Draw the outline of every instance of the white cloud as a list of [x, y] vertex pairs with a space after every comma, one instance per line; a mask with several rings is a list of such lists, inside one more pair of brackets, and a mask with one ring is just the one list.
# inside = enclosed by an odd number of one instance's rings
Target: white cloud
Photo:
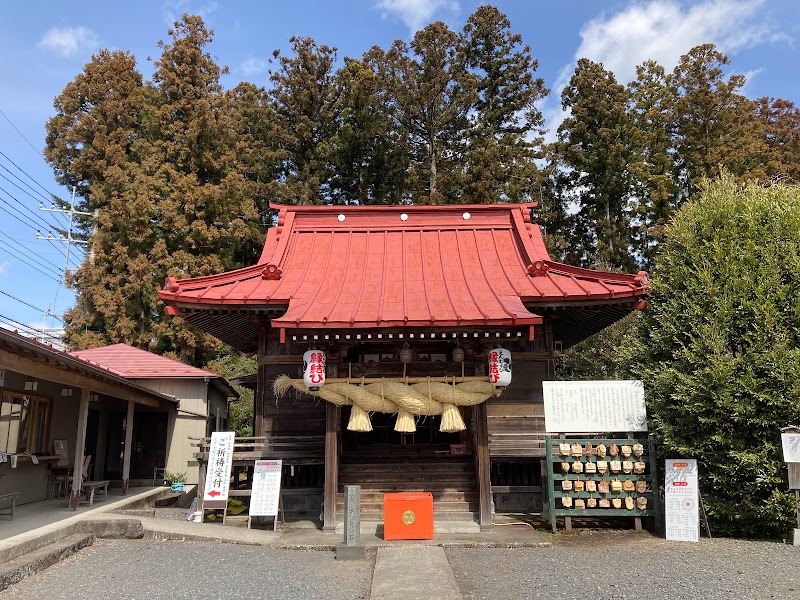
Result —
[[252, 57], [243, 61], [239, 66], [238, 70], [246, 77], [261, 76], [266, 77], [269, 69], [269, 63], [268, 59], [261, 59]]
[[[674, 0], [653, 0], [631, 4], [621, 12], [608, 16], [603, 16], [586, 23], [581, 31], [582, 42], [575, 53], [575, 61], [582, 57], [601, 63], [612, 72], [620, 83], [626, 84], [635, 78], [635, 67], [647, 60], [655, 60], [669, 72], [677, 65], [679, 58], [695, 46], [705, 43], [714, 43], [721, 52], [731, 55], [739, 50], [761, 44], [788, 40], [785, 35], [776, 31], [762, 18], [765, 0], [706, 0], [688, 7]], [[565, 116], [560, 107], [560, 95], [573, 73], [575, 62], [563, 67], [549, 97], [543, 107], [549, 130], [548, 139], [555, 139], [555, 131]]]
[[458, 0], [376, 0], [375, 7], [385, 10], [384, 14], [392, 13], [400, 18], [409, 28], [412, 34], [424, 27], [434, 20], [434, 15], [441, 12], [458, 13], [460, 6]]
[[1, 262], [0, 263], [0, 276], [4, 276], [7, 272], [10, 265], [10, 261], [5, 260]]
[[53, 51], [64, 58], [68, 58], [78, 54], [89, 53], [97, 49], [100, 43], [98, 36], [91, 30], [85, 27], [81, 26], [77, 27], [52, 28], [47, 31], [38, 42], [38, 47]]
[[586, 24], [581, 32], [582, 42], [574, 58], [585, 57], [604, 64], [606, 68], [612, 71], [622, 84], [635, 78], [635, 66], [649, 59], [655, 60], [669, 71], [676, 65], [680, 57], [693, 47], [708, 42], [714, 43], [722, 53], [729, 53], [779, 38], [766, 23], [759, 19], [765, 0], [707, 0], [685, 10], [676, 2], [653, 1], [646, 4], [636, 4], [606, 20], [596, 19]]

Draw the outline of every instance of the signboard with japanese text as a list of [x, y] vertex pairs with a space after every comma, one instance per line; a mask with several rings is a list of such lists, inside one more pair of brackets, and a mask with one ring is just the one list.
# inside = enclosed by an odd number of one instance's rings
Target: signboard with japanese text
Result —
[[254, 468], [251, 499], [249, 512], [250, 516], [277, 516], [278, 512], [281, 484], [282, 460], [255, 460]]
[[635, 380], [622, 381], [542, 381], [546, 432], [551, 433], [614, 432], [641, 432], [647, 430], [643, 382]]
[[800, 463], [800, 433], [782, 433], [781, 436], [784, 461], [788, 463]]
[[665, 464], [665, 501], [666, 535], [667, 540], [698, 542], [700, 531], [699, 508], [698, 469], [696, 459], [666, 459]]
[[203, 500], [203, 508], [225, 508], [227, 504], [230, 482], [230, 478], [235, 432], [212, 432]]

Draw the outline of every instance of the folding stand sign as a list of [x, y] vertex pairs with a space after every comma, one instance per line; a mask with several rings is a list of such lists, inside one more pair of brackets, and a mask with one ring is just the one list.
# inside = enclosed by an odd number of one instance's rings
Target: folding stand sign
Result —
[[273, 516], [273, 530], [277, 531], [278, 515], [281, 508], [281, 486], [282, 460], [265, 460], [255, 460], [254, 467], [253, 480], [248, 524], [249, 528], [253, 517], [264, 516]]
[[[565, 517], [565, 529], [571, 530], [571, 517], [634, 517], [636, 529], [641, 529], [641, 517], [655, 517], [659, 523], [660, 509], [656, 464], [650, 440], [633, 438], [557, 439], [546, 436], [546, 452], [550, 521], [553, 532], [557, 531], [557, 517]], [[622, 468], [613, 472], [610, 467], [613, 460], [625, 461], [625, 456], [598, 456], [597, 448], [601, 443], [608, 448], [613, 441], [619, 448], [641, 444], [643, 451], [641, 457], [631, 456], [630, 461], [645, 462], [644, 472], [638, 473], [625, 473]], [[582, 450], [580, 455], [561, 453], [560, 443], [580, 446]], [[598, 461], [606, 461], [605, 473], [600, 473], [597, 466]], [[611, 490], [614, 482], [629, 489]], [[585, 451], [587, 444], [592, 444], [592, 455], [587, 455]], [[640, 496], [646, 499], [646, 508], [641, 508]], [[588, 474], [585, 466], [590, 463], [595, 463]], [[625, 507], [628, 497], [634, 508]], [[607, 485], [609, 491], [599, 491]], [[602, 508], [606, 500], [610, 506]], [[613, 506], [615, 499], [620, 507]], [[573, 465], [580, 462], [578, 468]], [[590, 503], [597, 506], [589, 507]]]

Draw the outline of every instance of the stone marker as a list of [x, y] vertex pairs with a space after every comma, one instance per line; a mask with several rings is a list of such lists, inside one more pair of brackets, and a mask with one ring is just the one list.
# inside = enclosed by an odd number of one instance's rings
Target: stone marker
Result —
[[344, 488], [344, 542], [337, 544], [336, 558], [344, 560], [361, 560], [366, 558], [365, 546], [361, 543], [360, 522], [360, 486], [354, 485], [346, 485]]

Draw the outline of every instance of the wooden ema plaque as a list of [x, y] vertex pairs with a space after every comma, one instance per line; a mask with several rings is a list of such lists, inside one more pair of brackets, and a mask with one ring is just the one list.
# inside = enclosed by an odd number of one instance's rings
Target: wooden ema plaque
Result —
[[432, 494], [428, 492], [416, 492], [412, 493], [384, 493], [384, 540], [424, 540], [433, 539], [434, 535], [433, 526], [433, 501]]
[[[550, 436], [546, 437], [546, 449], [550, 520], [553, 533], [557, 530], [557, 518], [562, 517], [576, 518], [587, 517], [629, 517], [637, 519], [636, 524], [639, 529], [641, 517], [656, 517], [657, 523], [660, 511], [656, 465], [649, 440], [628, 438], [566, 439], [555, 439]], [[643, 472], [624, 472], [622, 465], [626, 461], [644, 463]], [[621, 451], [624, 446], [632, 449], [637, 443], [642, 445], [642, 455], [625, 457]], [[613, 441], [620, 453], [615, 457], [607, 453]], [[605, 445], [607, 454], [603, 456], [598, 455], [599, 444]], [[563, 454], [560, 445], [566, 443], [569, 447], [569, 455]], [[612, 470], [612, 461], [619, 461], [618, 470]], [[592, 455], [586, 453], [587, 443], [592, 445]], [[605, 460], [605, 468], [602, 473], [598, 463]], [[580, 454], [573, 453], [573, 447], [582, 449]], [[641, 508], [643, 501], [640, 497], [646, 499], [645, 508]], [[594, 463], [594, 467], [585, 468], [588, 463]], [[569, 470], [565, 470], [564, 463], [568, 464]]]

